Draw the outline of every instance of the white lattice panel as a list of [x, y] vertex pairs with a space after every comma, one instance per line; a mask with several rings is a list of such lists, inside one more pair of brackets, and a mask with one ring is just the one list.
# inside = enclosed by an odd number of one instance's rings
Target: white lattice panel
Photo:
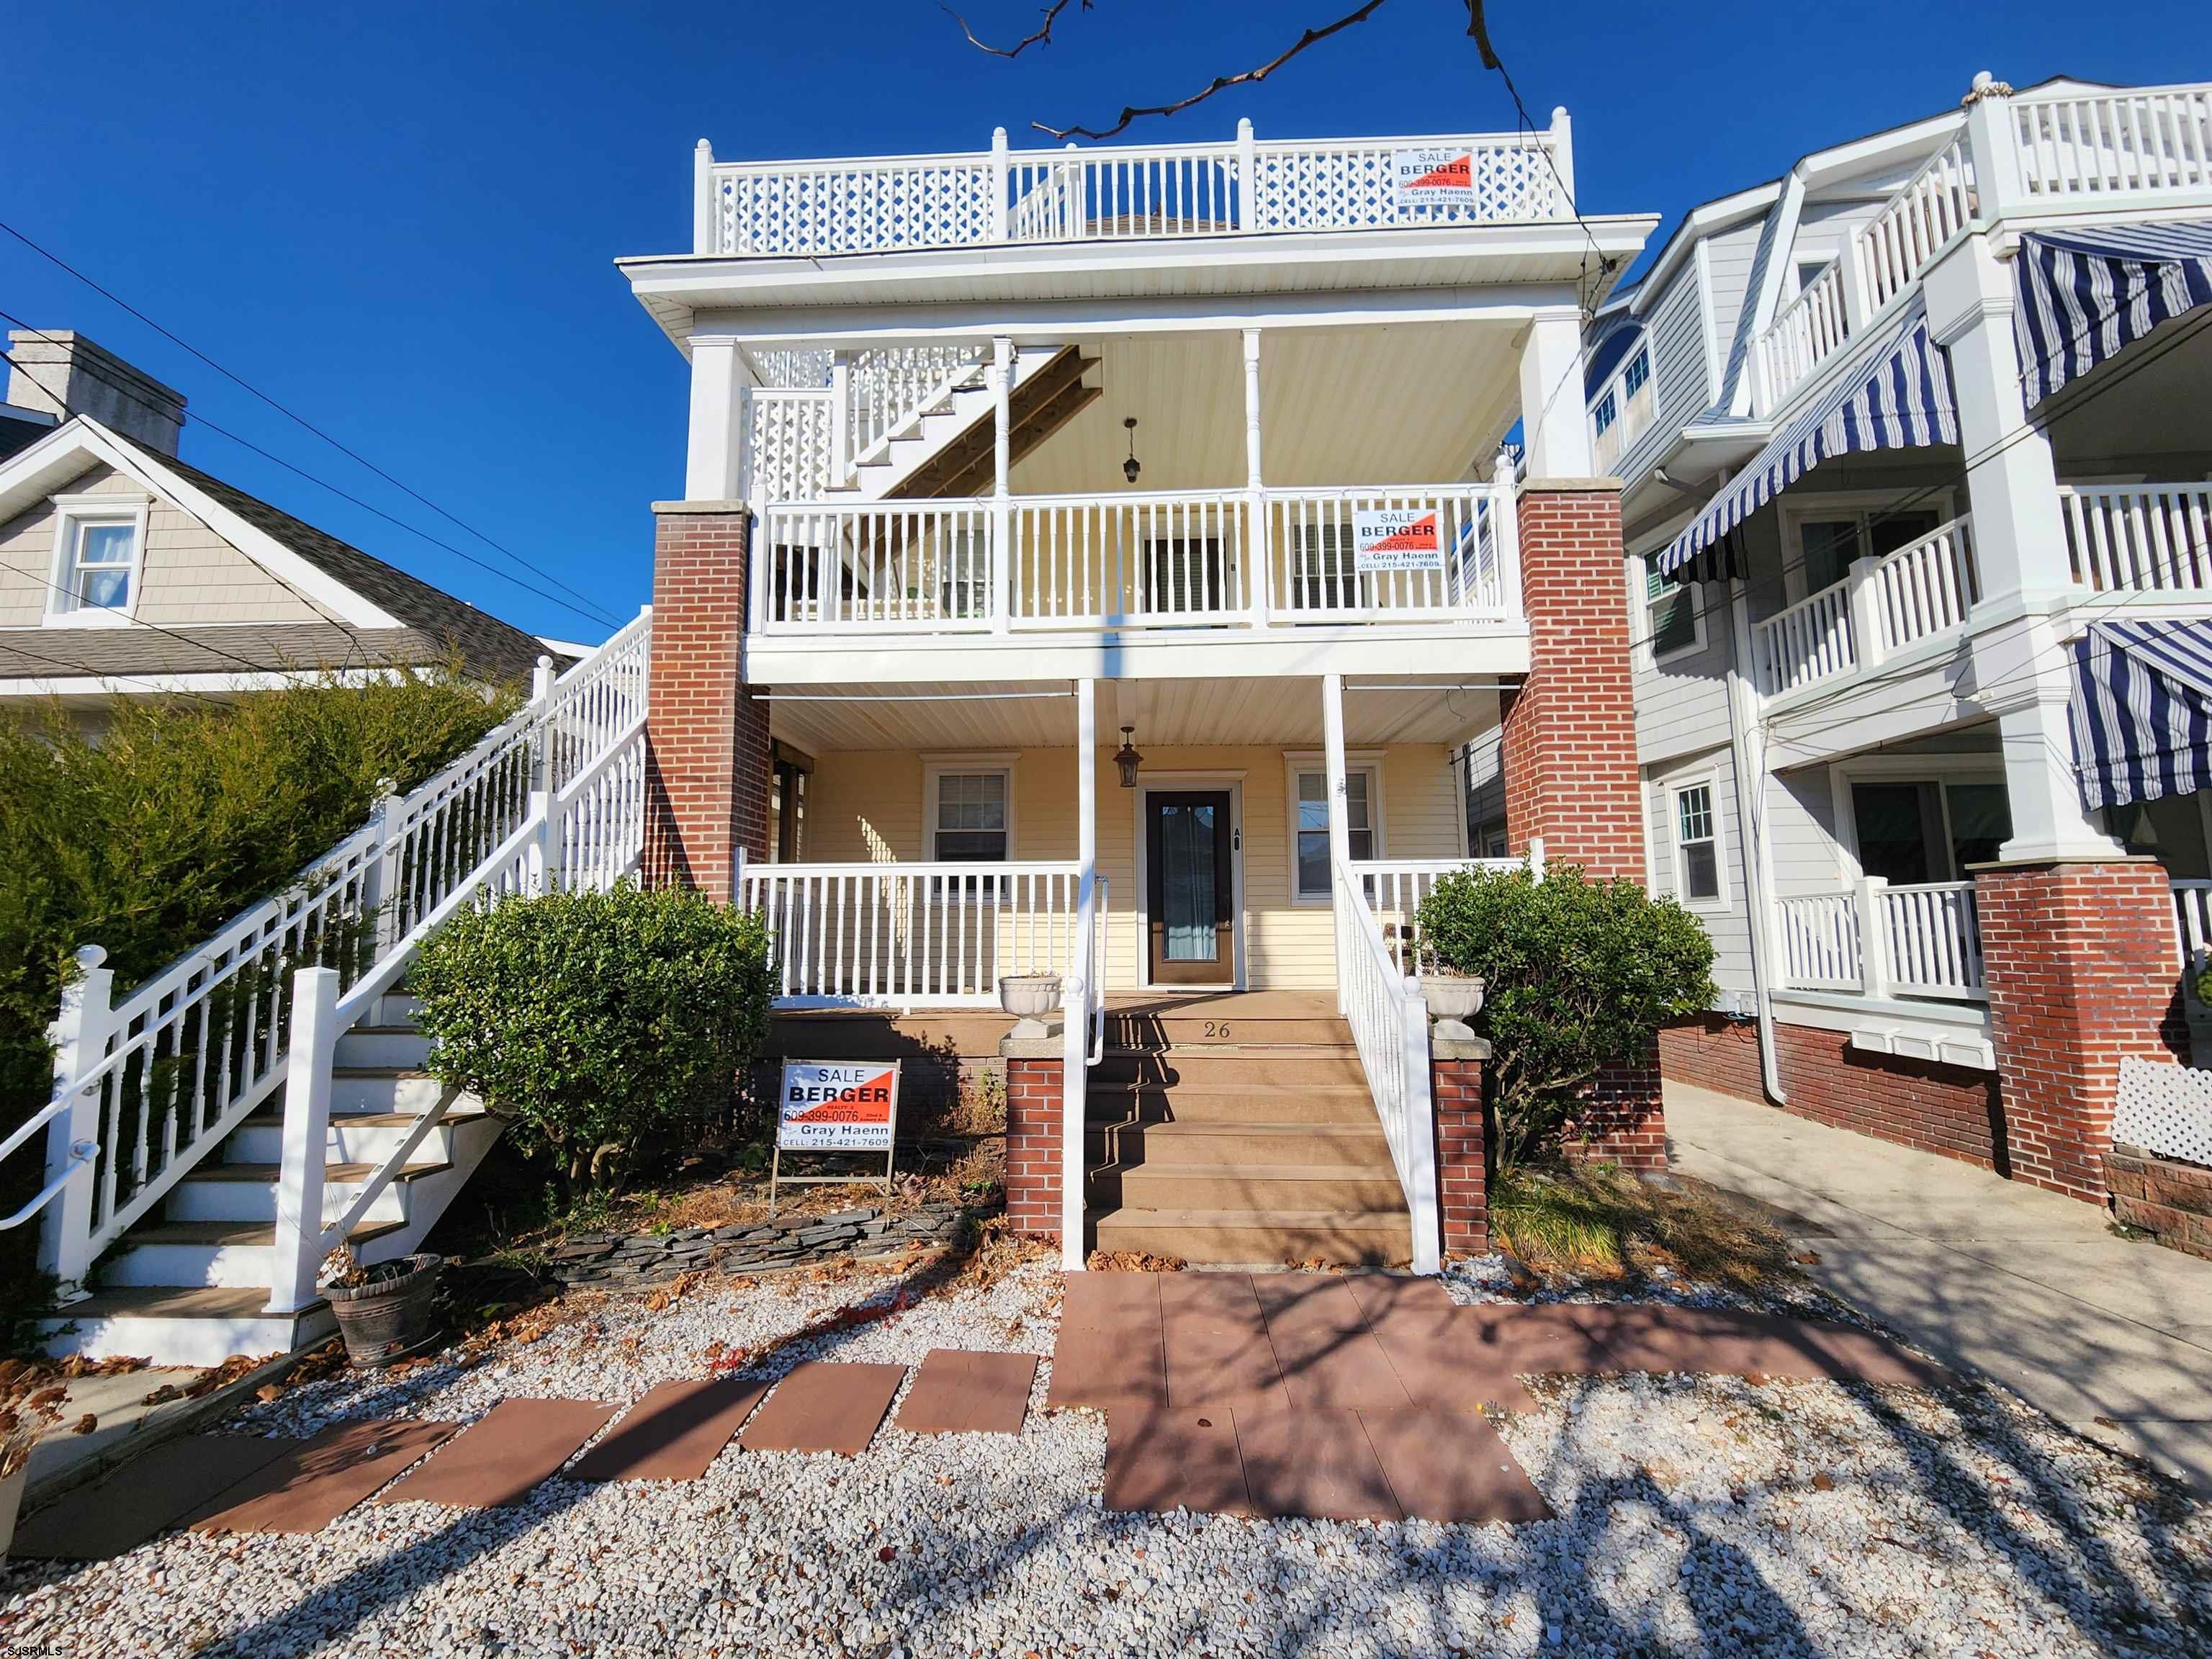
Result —
[[988, 162], [948, 158], [873, 166], [847, 164], [787, 172], [755, 173], [733, 168], [718, 172], [714, 196], [720, 250], [724, 252], [816, 254], [962, 246], [988, 240], [993, 226], [992, 174]]
[[833, 440], [833, 401], [829, 393], [761, 391], [753, 396], [752, 465], [756, 481], [769, 501], [811, 501], [819, 499], [830, 482]]
[[2118, 1097], [2112, 1128], [2113, 1141], [2163, 1157], [2212, 1167], [2212, 1072], [2126, 1058], [2122, 1063]]
[[1363, 144], [1327, 148], [1261, 146], [1255, 155], [1257, 229], [1310, 230], [1376, 228], [1425, 223], [1544, 221], [1565, 216], [1565, 204], [1548, 159], [1538, 142], [1472, 145], [1474, 190], [1471, 202], [1460, 205], [1400, 206], [1395, 196], [1392, 149]]

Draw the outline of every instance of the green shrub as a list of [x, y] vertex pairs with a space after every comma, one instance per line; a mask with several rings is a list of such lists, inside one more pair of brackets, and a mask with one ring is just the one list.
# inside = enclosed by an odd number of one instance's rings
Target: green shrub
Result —
[[[512, 696], [487, 696], [453, 666], [356, 686], [331, 679], [218, 703], [184, 699], [115, 704], [96, 735], [88, 736], [58, 704], [0, 716], [0, 1134], [44, 1105], [51, 1091], [51, 1050], [46, 1038], [76, 948], [91, 943], [105, 947], [118, 998], [247, 906], [282, 888], [304, 865], [363, 822], [382, 777], [411, 788], [471, 746], [516, 706]], [[0, 1213], [11, 1210], [40, 1184], [38, 1156], [26, 1149], [0, 1167]], [[34, 1235], [29, 1228], [0, 1237], [0, 1279], [16, 1264], [5, 1248]]]
[[1484, 978], [1487, 990], [1474, 1026], [1494, 1047], [1496, 1153], [1502, 1171], [1552, 1148], [1586, 1086], [1607, 1064], [1635, 1061], [1647, 1054], [1659, 1028], [1705, 1011], [1711, 1004], [1713, 947], [1701, 926], [1671, 898], [1653, 899], [1628, 880], [1590, 881], [1578, 868], [1554, 866], [1540, 882], [1524, 871], [1455, 872], [1440, 879], [1419, 911], [1425, 946], [1449, 968]]
[[686, 889], [642, 890], [626, 884], [611, 890], [511, 897], [462, 914], [428, 944], [408, 982], [422, 1000], [420, 1026], [432, 1042], [429, 1068], [445, 1082], [470, 1089], [509, 1121], [509, 1135], [525, 1155], [548, 1154], [568, 1197], [617, 1181], [650, 1155], [684, 1145], [726, 1111], [741, 1071], [758, 1053], [766, 1029], [769, 990], [768, 938], [758, 917], [731, 911]]

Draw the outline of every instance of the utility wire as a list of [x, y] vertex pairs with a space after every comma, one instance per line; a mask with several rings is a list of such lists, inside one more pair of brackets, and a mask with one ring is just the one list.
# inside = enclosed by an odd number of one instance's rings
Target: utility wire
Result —
[[[591, 597], [568, 585], [411, 487], [307, 419], [252, 384], [12, 225], [0, 220], [0, 229], [270, 407], [386, 483], [528, 571], [588, 606]], [[604, 621], [611, 620], [587, 611], [578, 612]], [[420, 535], [424, 533], [402, 523], [401, 526]]]

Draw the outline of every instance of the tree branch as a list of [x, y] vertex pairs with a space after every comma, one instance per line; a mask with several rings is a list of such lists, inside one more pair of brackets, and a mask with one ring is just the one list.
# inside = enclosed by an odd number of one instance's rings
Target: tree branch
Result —
[[1503, 65], [1489, 39], [1485, 12], [1485, 0], [1466, 0], [1469, 18], [1468, 34], [1475, 40], [1483, 65], [1487, 70], [1494, 71], [1502, 70]]
[[[1279, 67], [1311, 46], [1347, 27], [1365, 21], [1387, 1], [1368, 0], [1364, 5], [1325, 26], [1306, 29], [1296, 41], [1270, 61], [1237, 75], [1218, 76], [1200, 91], [1175, 102], [1154, 106], [1124, 106], [1114, 125], [1103, 130], [1078, 125], [1058, 129], [1041, 122], [1032, 122], [1033, 128], [1059, 141], [1076, 137], [1101, 141], [1117, 136], [1139, 118], [1150, 116], [1170, 117], [1231, 87], [1261, 82]], [[1480, 0], [1469, 0], [1471, 13], [1479, 9]]]
[[[977, 38], [963, 16], [940, 1], [940, 8], [958, 24], [969, 44], [986, 53], [1011, 59], [1018, 57], [1030, 46], [1052, 43], [1052, 30], [1058, 17], [1071, 0], [1056, 0], [1044, 10], [1042, 24], [1009, 49], [994, 46]], [[1092, 9], [1092, 0], [1080, 0], [1079, 10], [1087, 11]]]

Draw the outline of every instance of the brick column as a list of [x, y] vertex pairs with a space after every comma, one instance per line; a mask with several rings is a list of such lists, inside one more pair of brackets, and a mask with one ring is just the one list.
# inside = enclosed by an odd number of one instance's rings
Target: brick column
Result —
[[1483, 1069], [1492, 1051], [1487, 1041], [1480, 1039], [1451, 1041], [1431, 1036], [1431, 1061], [1442, 1253], [1447, 1258], [1486, 1255], [1490, 1249], [1486, 1194], [1486, 1129], [1483, 1091]]
[[1005, 1060], [1007, 1119], [1005, 1176], [1006, 1212], [1013, 1231], [1024, 1236], [1057, 1240], [1061, 1233], [1061, 1181], [1064, 1054], [1060, 1036], [1042, 1039], [1004, 1038], [999, 1048]]
[[771, 763], [768, 707], [744, 694], [741, 657], [749, 587], [748, 520], [744, 503], [729, 501], [657, 502], [647, 760], [647, 816], [642, 871], [648, 884], [689, 884], [725, 903], [732, 897], [735, 854], [742, 846], [753, 859], [765, 859]]
[[1518, 514], [1522, 603], [1530, 629], [1531, 669], [1523, 684], [1504, 699], [1501, 757], [1510, 844], [1516, 853], [1540, 836], [1550, 862], [1581, 865], [1593, 876], [1644, 880], [1645, 856], [1618, 480], [1608, 479], [1530, 480], [1522, 489]]
[[2106, 1170], [2120, 1062], [2128, 1056], [2168, 1061], [2186, 1048], [2186, 1030], [2179, 997], [2180, 965], [2169, 879], [2154, 860], [1983, 865], [1973, 871], [1984, 970], [2002, 1090], [2008, 1175], [2098, 1204], [2108, 1196]]

